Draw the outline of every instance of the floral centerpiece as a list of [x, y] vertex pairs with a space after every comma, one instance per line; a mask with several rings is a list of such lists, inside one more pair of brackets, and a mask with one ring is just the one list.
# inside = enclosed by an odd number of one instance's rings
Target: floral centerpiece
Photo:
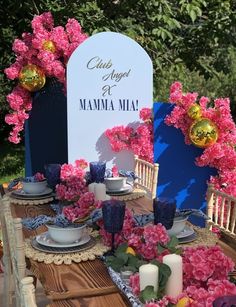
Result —
[[[236, 285], [229, 280], [229, 273], [233, 271], [234, 267], [234, 262], [228, 257], [223, 252], [219, 246], [208, 247], [204, 246], [193, 247], [177, 248], [178, 240], [174, 237], [169, 237], [164, 226], [160, 224], [154, 225], [149, 224], [145, 226], [138, 225], [130, 210], [126, 209], [123, 230], [115, 236], [116, 246], [119, 246], [114, 256], [107, 257], [107, 264], [112, 267], [115, 271], [130, 270], [134, 272], [130, 279], [130, 285], [134, 294], [138, 296], [144, 302], [146, 307], [176, 306], [185, 306], [210, 307], [216, 298], [226, 295], [236, 295]], [[169, 270], [161, 263], [164, 256], [171, 253], [176, 253], [181, 254], [183, 261], [183, 292], [177, 297], [164, 296], [164, 288], [170, 274]], [[141, 265], [150, 261], [159, 267], [159, 290], [157, 294], [148, 288], [140, 292], [139, 277], [138, 269]], [[100, 227], [100, 233], [105, 244], [111, 245], [111, 236], [104, 229], [102, 219], [98, 223]], [[186, 303], [183, 305], [178, 305], [182, 302]]]
[[61, 168], [61, 183], [56, 186], [56, 196], [58, 200], [64, 204], [62, 212], [65, 216], [70, 222], [75, 222], [76, 220], [81, 222], [85, 220], [89, 217], [90, 212], [95, 209], [96, 205], [94, 194], [88, 191], [87, 183], [86, 178], [86, 169], [88, 164], [85, 160], [81, 159], [82, 160], [76, 160], [74, 165], [72, 164], [63, 164]]

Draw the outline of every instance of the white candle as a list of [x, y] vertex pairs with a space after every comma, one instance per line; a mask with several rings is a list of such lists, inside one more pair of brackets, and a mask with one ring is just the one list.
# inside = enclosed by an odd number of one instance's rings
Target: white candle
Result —
[[106, 200], [106, 185], [102, 183], [97, 183], [95, 186], [95, 200], [103, 201]]
[[154, 288], [154, 290], [157, 294], [158, 284], [158, 268], [156, 265], [150, 264], [146, 264], [141, 266], [140, 266], [139, 270], [140, 282], [140, 291], [144, 290], [146, 286], [153, 286]]
[[88, 185], [88, 191], [95, 194], [95, 187], [96, 183], [92, 183]]
[[165, 291], [166, 295], [168, 295], [174, 297], [174, 298], [181, 294], [183, 290], [183, 278], [182, 257], [179, 255], [175, 254], [171, 254], [163, 257], [163, 263], [164, 263], [169, 266], [171, 270], [171, 274], [167, 282]]

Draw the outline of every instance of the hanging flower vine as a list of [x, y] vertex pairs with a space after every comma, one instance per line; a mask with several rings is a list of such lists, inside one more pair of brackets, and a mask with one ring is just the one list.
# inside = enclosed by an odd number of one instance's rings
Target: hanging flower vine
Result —
[[16, 55], [16, 61], [10, 67], [5, 69], [6, 76], [11, 80], [18, 79], [18, 83], [11, 93], [7, 96], [7, 100], [13, 112], [5, 116], [6, 123], [14, 126], [10, 134], [9, 141], [17, 144], [21, 141], [20, 133], [24, 128], [24, 121], [29, 118], [29, 112], [32, 107], [32, 103], [31, 92], [35, 92], [44, 86], [46, 77], [50, 78], [54, 77], [64, 85], [66, 79], [65, 74], [67, 61], [72, 53], [88, 36], [82, 32], [80, 24], [74, 19], [69, 19], [65, 27], [60, 26], [54, 27], [53, 17], [49, 11], [40, 15], [34, 17], [31, 23], [32, 29], [32, 33], [22, 33], [22, 39], [15, 39], [12, 48]]

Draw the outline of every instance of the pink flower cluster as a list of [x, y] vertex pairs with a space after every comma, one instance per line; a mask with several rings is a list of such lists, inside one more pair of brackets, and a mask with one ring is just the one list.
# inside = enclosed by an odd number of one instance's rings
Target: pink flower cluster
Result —
[[79, 160], [76, 160], [74, 165], [70, 164], [63, 164], [61, 168], [61, 173], [60, 177], [62, 182], [56, 186], [56, 195], [59, 200], [71, 204], [63, 208], [63, 212], [67, 219], [72, 222], [77, 219], [81, 219], [86, 218], [96, 205], [93, 193], [89, 192], [86, 185], [85, 174], [85, 169], [89, 164], [83, 159]]
[[[157, 307], [168, 306], [169, 303], [176, 304], [178, 300], [184, 297], [188, 297], [192, 300], [185, 306], [192, 307], [212, 307], [214, 300], [219, 297], [226, 295], [236, 295], [236, 286], [228, 280], [228, 273], [233, 270], [234, 264], [232, 260], [226, 256], [218, 246], [210, 247], [201, 246], [194, 248], [185, 248], [183, 254], [184, 289], [182, 293], [175, 299], [165, 296], [160, 300], [154, 302], [150, 302], [145, 305], [145, 307]], [[130, 284], [135, 295], [139, 295], [140, 291], [139, 274], [137, 273], [130, 277]]]
[[45, 180], [45, 178], [44, 174], [43, 174], [39, 172], [37, 172], [34, 176], [35, 181], [39, 181], [37, 182]]
[[142, 255], [142, 257], [148, 260], [155, 259], [161, 260], [164, 255], [168, 254], [168, 250], [166, 250], [160, 254], [158, 254], [157, 248], [158, 242], [162, 245], [166, 245], [169, 241], [170, 239], [166, 231], [165, 227], [161, 224], [156, 224], [158, 225], [148, 225], [144, 227], [137, 227], [133, 229], [128, 238], [128, 245], [134, 248], [135, 250], [138, 254]]
[[[120, 233], [115, 235], [115, 246], [117, 246], [124, 242], [128, 242], [128, 245], [131, 247], [140, 255], [145, 259], [149, 260], [152, 259], [161, 259], [164, 255], [169, 253], [168, 250], [164, 250], [161, 254], [158, 254], [157, 247], [158, 243], [166, 245], [170, 239], [168, 235], [164, 226], [160, 224], [156, 225], [150, 225], [143, 227], [136, 227], [132, 212], [128, 209], [126, 209], [124, 222], [122, 231]], [[98, 224], [100, 227], [100, 233], [103, 239], [105, 245], [111, 246], [111, 235], [104, 230], [103, 221], [99, 221]]]
[[141, 123], [135, 128], [128, 126], [117, 126], [106, 130], [105, 134], [109, 140], [113, 151], [118, 152], [122, 150], [132, 150], [134, 154], [139, 156], [141, 158], [150, 162], [153, 162], [153, 129], [152, 110], [149, 108], [143, 108], [140, 112], [140, 117], [144, 122]]
[[210, 247], [202, 246], [195, 248], [185, 248], [183, 255], [184, 277], [184, 281], [185, 287], [193, 285], [200, 287], [206, 287], [206, 282], [211, 278], [215, 280], [220, 280], [227, 279], [228, 273], [234, 269], [234, 262], [222, 252], [221, 248], [218, 246]]
[[61, 169], [60, 178], [62, 182], [56, 186], [56, 195], [59, 200], [64, 201], [77, 201], [82, 195], [88, 191], [87, 186], [86, 188], [85, 171], [86, 166], [87, 168], [87, 163], [86, 161], [82, 159], [83, 160], [77, 160], [75, 161], [75, 165], [69, 164], [62, 164]]
[[[22, 33], [22, 39], [15, 39], [12, 48], [16, 55], [16, 60], [10, 67], [5, 69], [5, 73], [9, 79], [13, 80], [18, 78], [22, 67], [28, 64], [33, 64], [42, 69], [47, 77], [56, 77], [61, 83], [65, 84], [65, 71], [66, 65], [70, 56], [77, 46], [81, 44], [87, 37], [87, 35], [83, 33], [80, 24], [74, 19], [69, 19], [65, 27], [65, 29], [61, 26], [54, 27], [54, 23], [53, 18], [50, 12], [47, 12], [34, 17], [31, 24], [32, 26], [33, 33]], [[21, 139], [19, 133], [23, 130], [25, 121], [29, 116], [27, 112], [31, 110], [32, 106], [32, 102], [30, 93], [19, 85], [18, 85], [13, 89], [12, 93], [7, 96], [7, 100], [13, 112], [5, 117], [6, 123], [14, 126], [9, 138], [9, 141], [15, 143], [19, 143]], [[55, 49], [51, 48], [51, 49], [46, 46], [48, 42], [52, 43]]]
[[[236, 144], [236, 126], [232, 118], [230, 111], [230, 102], [228, 98], [219, 98], [214, 100], [214, 106], [209, 107], [209, 100], [206, 96], [199, 99], [199, 103], [202, 113], [202, 117], [208, 118], [215, 123], [218, 128], [219, 137], [216, 143], [207, 148], [204, 149], [202, 155], [196, 159], [196, 164], [201, 167], [208, 166], [216, 168], [219, 176], [211, 177], [210, 182], [214, 184], [215, 188], [223, 191], [231, 195], [236, 196], [236, 152], [235, 148]], [[172, 125], [177, 128], [181, 129], [185, 137], [186, 144], [190, 144], [191, 142], [188, 134], [189, 128], [193, 121], [192, 119], [187, 116], [187, 111], [192, 104], [197, 102], [198, 94], [196, 93], [183, 93], [182, 88], [182, 83], [176, 82], [171, 85], [169, 102], [176, 104], [170, 115], [166, 117], [165, 121], [167, 125]]]

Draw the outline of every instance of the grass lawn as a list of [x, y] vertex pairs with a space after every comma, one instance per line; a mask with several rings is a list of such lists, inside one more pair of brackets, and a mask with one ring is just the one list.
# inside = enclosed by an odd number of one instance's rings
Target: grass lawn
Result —
[[1, 163], [0, 164], [0, 184], [8, 182], [15, 178], [19, 177], [24, 176], [24, 147], [23, 145], [19, 145], [11, 144], [7, 142], [0, 145], [0, 159]]

